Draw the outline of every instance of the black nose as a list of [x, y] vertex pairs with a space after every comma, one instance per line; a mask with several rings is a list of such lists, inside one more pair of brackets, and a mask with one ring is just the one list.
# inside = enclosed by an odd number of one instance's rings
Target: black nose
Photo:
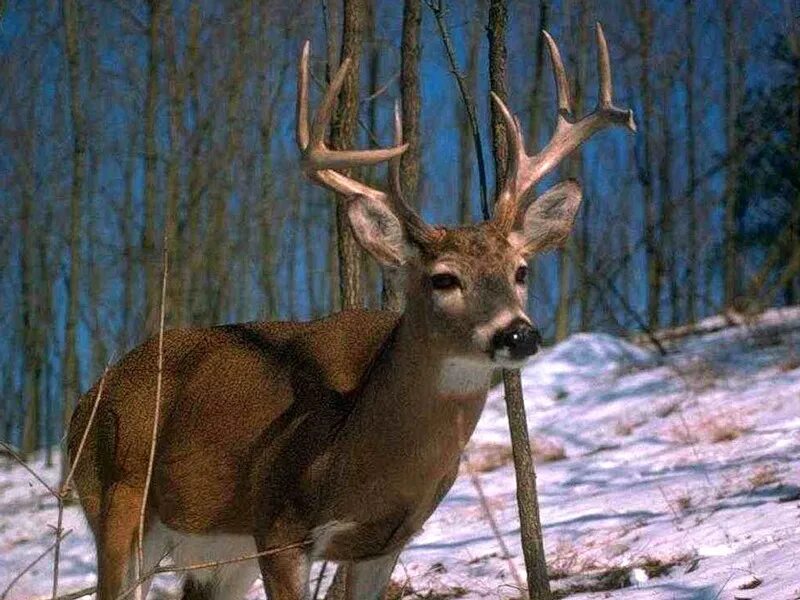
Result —
[[509, 326], [495, 334], [492, 339], [492, 351], [494, 356], [496, 356], [518, 360], [526, 358], [536, 353], [542, 341], [539, 331], [524, 321], [518, 320], [511, 323]]

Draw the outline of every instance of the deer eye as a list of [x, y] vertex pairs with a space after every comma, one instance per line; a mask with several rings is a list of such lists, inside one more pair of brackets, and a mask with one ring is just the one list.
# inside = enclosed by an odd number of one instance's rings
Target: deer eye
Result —
[[441, 273], [431, 276], [431, 284], [434, 289], [443, 291], [456, 289], [461, 287], [461, 282], [455, 275], [448, 273]]
[[515, 273], [515, 279], [516, 283], [521, 285], [526, 283], [527, 278], [528, 274], [528, 267], [523, 265], [518, 268]]

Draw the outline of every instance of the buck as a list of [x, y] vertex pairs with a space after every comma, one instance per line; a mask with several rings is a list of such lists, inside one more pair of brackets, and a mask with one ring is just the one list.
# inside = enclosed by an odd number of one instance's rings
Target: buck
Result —
[[[347, 215], [357, 242], [380, 264], [404, 270], [406, 306], [402, 314], [352, 309], [314, 322], [259, 322], [167, 331], [163, 341], [163, 378], [156, 450], [149, 497], [144, 499], [156, 395], [158, 340], [154, 338], [133, 350], [108, 372], [75, 479], [82, 506], [96, 540], [99, 600], [115, 599], [135, 582], [139, 513], [145, 502], [144, 575], [168, 555], [179, 566], [263, 553], [256, 559], [189, 571], [184, 584], [184, 597], [242, 598], [260, 573], [271, 600], [308, 599], [311, 561], [321, 559], [352, 564], [347, 593], [358, 600], [382, 597], [399, 552], [436, 508], [456, 478], [460, 455], [482, 411], [494, 369], [520, 367], [539, 347], [541, 337], [526, 314], [527, 262], [534, 254], [559, 246], [568, 236], [581, 200], [581, 189], [574, 180], [558, 184], [531, 203], [526, 193], [583, 141], [607, 126], [623, 125], [635, 131], [632, 112], [613, 105], [608, 49], [598, 24], [599, 100], [594, 112], [577, 120], [572, 117], [566, 74], [555, 42], [545, 32], [555, 76], [559, 109], [554, 136], [537, 155], [527, 155], [519, 123], [499, 97], [491, 96], [508, 129], [508, 171], [491, 220], [470, 226], [451, 228], [428, 226], [401, 196], [397, 162], [405, 149], [396, 114], [396, 146], [372, 150], [332, 151], [324, 143], [331, 113], [351, 60], [343, 61], [312, 120], [309, 114], [309, 44], [304, 45], [299, 63], [296, 132], [303, 170], [312, 181], [347, 198]], [[389, 192], [379, 191], [342, 173], [342, 169], [389, 161]], [[73, 459], [94, 406], [97, 384], [79, 402], [71, 422], [68, 444]]]

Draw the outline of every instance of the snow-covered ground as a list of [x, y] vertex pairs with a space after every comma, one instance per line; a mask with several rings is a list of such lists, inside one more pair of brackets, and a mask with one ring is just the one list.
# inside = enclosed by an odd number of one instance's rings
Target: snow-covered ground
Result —
[[[528, 419], [539, 461], [537, 467], [539, 497], [552, 585], [561, 598], [800, 600], [800, 309], [772, 310], [750, 325], [723, 327], [721, 318], [705, 322], [707, 332], [670, 341], [668, 357], [604, 334], [578, 334], [537, 357], [523, 372]], [[403, 554], [393, 578], [410, 598], [512, 598], [520, 595], [465, 467], [458, 481], [424, 529]], [[52, 542], [56, 502], [20, 466], [0, 466], [0, 590]], [[514, 483], [502, 389], [494, 389], [470, 446], [470, 470], [477, 475], [517, 571], [524, 577]], [[73, 530], [63, 543], [59, 590], [69, 591], [93, 584], [94, 557], [91, 537], [75, 506], [66, 510], [64, 528]], [[48, 594], [53, 563], [49, 556], [17, 582], [8, 600]], [[53, 483], [58, 470], [34, 467]], [[155, 587], [167, 591], [175, 586], [168, 577]], [[254, 586], [251, 597], [263, 594]]]

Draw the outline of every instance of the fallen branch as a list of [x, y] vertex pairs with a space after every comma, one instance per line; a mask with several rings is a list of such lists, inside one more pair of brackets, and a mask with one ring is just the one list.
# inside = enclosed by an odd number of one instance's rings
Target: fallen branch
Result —
[[487, 499], [478, 475], [475, 471], [467, 454], [465, 453], [463, 460], [471, 482], [476, 491], [485, 517], [502, 552], [502, 557], [507, 563], [511, 574], [516, 584], [519, 591], [524, 591], [526, 587], [521, 577], [503, 538], [496, 520]]
[[15, 578], [0, 597], [3, 600], [11, 587], [40, 560], [52, 550], [54, 550], [53, 580], [51, 598], [56, 598], [58, 586], [61, 542], [71, 530], [63, 534], [63, 523], [64, 501], [70, 490], [70, 485], [81, 456], [100, 401], [109, 367], [107, 366], [100, 381], [88, 423], [84, 431], [77, 451], [69, 471], [60, 488], [57, 490], [51, 486], [38, 474], [5, 442], [0, 441], [0, 445], [54, 497], [57, 503], [58, 516], [55, 531], [56, 538], [53, 544]]
[[107, 365], [100, 381], [88, 422], [84, 430], [80, 443], [69, 472], [62, 485], [57, 496], [58, 510], [54, 556], [53, 578], [51, 598], [56, 598], [58, 585], [60, 558], [60, 548], [61, 534], [63, 522], [64, 500], [69, 493], [71, 481], [85, 446], [89, 431], [93, 423], [102, 394], [109, 366]]
[[[307, 540], [269, 549], [243, 556], [219, 561], [211, 561], [189, 565], [177, 566], [157, 566], [141, 577], [131, 586], [118, 595], [116, 600], [123, 600], [138, 589], [146, 581], [157, 574], [168, 573], [180, 573], [203, 569], [218, 567], [272, 555], [289, 550], [311, 545], [313, 542]], [[65, 598], [56, 598], [55, 600], [68, 600]]]
[[[179, 573], [202, 569], [211, 568], [256, 559], [263, 556], [268, 556], [289, 550], [303, 547], [312, 544], [309, 540], [278, 547], [269, 548], [259, 552], [230, 559], [179, 566], [156, 566], [132, 585], [117, 596], [117, 600], [122, 600], [131, 594], [148, 579], [158, 574], [169, 573]], [[52, 598], [48, 596], [35, 597], [29, 600], [76, 600], [96, 593], [96, 586], [91, 586]]]
[[55, 541], [46, 549], [42, 552], [17, 575], [13, 578], [0, 595], [0, 600], [5, 600], [8, 594], [17, 582], [40, 561], [55, 548], [58, 543], [69, 535], [73, 530], [67, 530]]

